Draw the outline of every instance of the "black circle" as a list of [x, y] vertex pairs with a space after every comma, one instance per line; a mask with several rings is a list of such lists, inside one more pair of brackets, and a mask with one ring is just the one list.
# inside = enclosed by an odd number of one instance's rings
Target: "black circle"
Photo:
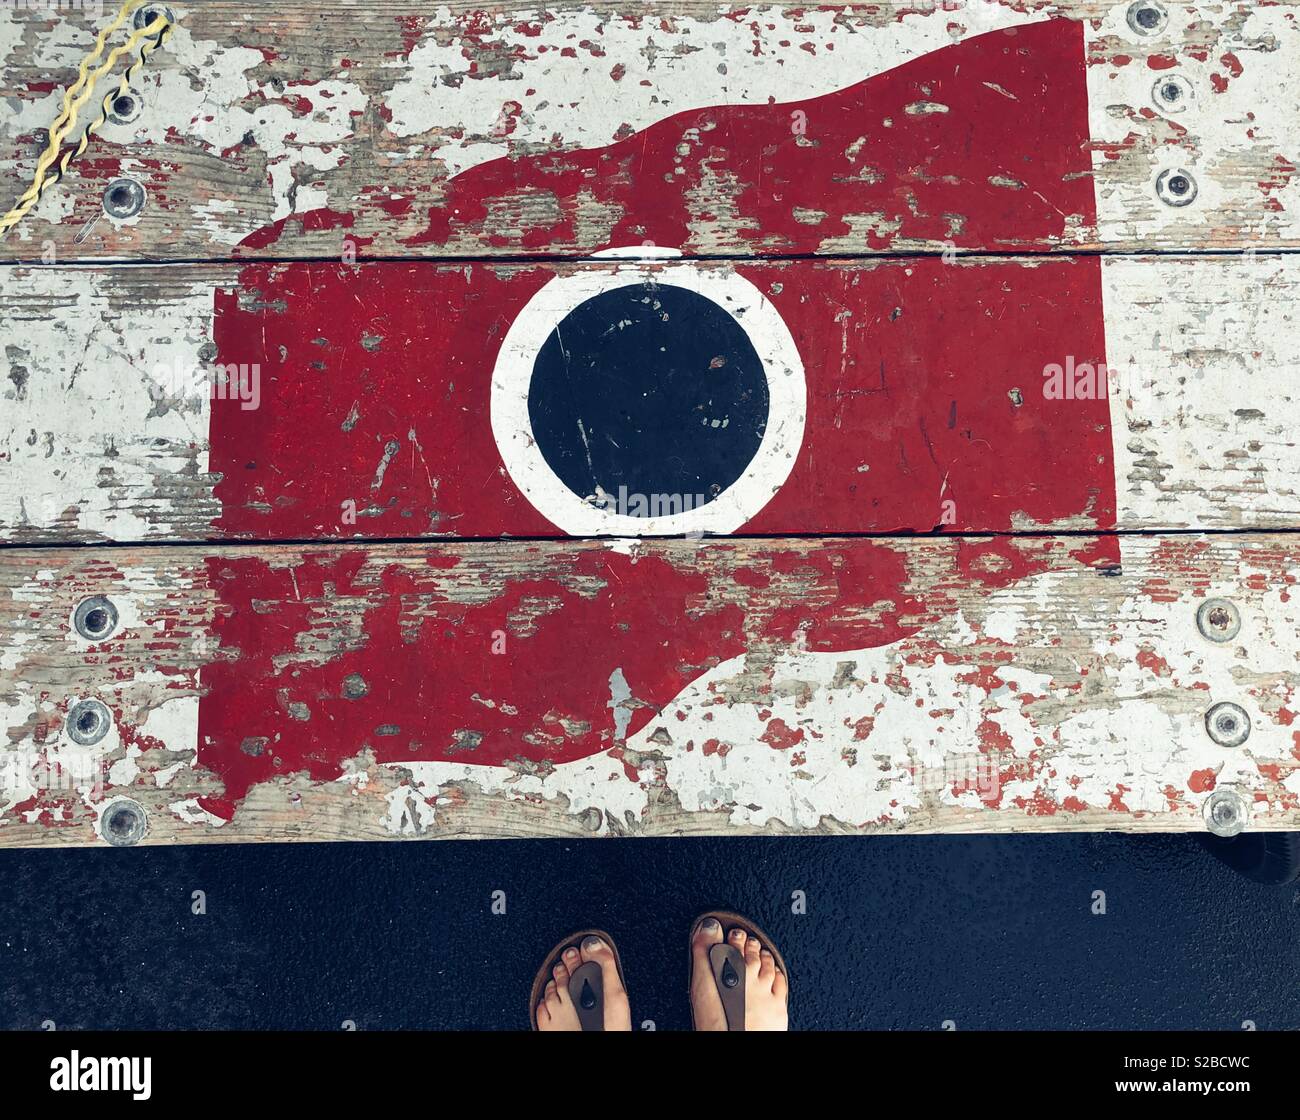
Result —
[[1179, 195], [1186, 194], [1190, 187], [1190, 184], [1187, 178], [1183, 176], [1173, 176], [1169, 181], [1169, 187], [1172, 193]]
[[92, 708], [88, 708], [78, 717], [77, 724], [78, 730], [85, 735], [89, 735], [98, 728], [99, 721], [99, 717], [97, 712]]
[[1166, 100], [1170, 102], [1178, 100], [1181, 96], [1181, 92], [1178, 86], [1173, 83], [1167, 83], [1163, 88], [1163, 94]]
[[108, 614], [103, 608], [94, 608], [85, 615], [85, 626], [88, 632], [97, 635], [103, 633], [108, 628]]
[[118, 115], [124, 117], [130, 115], [134, 108], [134, 99], [129, 95], [121, 95], [116, 98], [113, 103], [113, 111]]
[[110, 817], [108, 824], [109, 830], [112, 834], [118, 837], [127, 837], [133, 832], [136, 824], [136, 815], [130, 808], [123, 806], [114, 810]]
[[546, 462], [571, 492], [613, 512], [639, 517], [665, 516], [707, 504], [738, 480], [758, 452], [769, 418], [769, 392], [763, 364], [744, 329], [732, 315], [704, 295], [683, 287], [645, 282], [608, 290], [578, 305], [557, 325], [536, 355], [527, 404], [534, 439]]
[[1136, 19], [1140, 26], [1147, 29], [1151, 29], [1155, 27], [1159, 24], [1161, 18], [1160, 13], [1157, 9], [1150, 7], [1144, 7], [1139, 9], [1136, 15]]

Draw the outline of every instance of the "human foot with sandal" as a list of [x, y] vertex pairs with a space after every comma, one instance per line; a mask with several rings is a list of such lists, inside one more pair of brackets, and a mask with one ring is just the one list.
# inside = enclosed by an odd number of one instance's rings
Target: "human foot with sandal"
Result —
[[[694, 1027], [696, 1031], [787, 1031], [789, 975], [783, 958], [767, 936], [745, 917], [717, 910], [700, 916], [693, 924], [689, 938], [690, 978], [688, 991]], [[528, 1006], [533, 1029], [541, 1031], [631, 1031], [631, 1016], [620, 956], [612, 938], [602, 930], [587, 930], [565, 939], [548, 955], [534, 981]]]

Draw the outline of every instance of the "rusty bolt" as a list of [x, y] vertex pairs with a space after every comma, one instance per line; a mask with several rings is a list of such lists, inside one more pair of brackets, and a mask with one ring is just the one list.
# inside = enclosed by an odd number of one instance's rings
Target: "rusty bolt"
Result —
[[1249, 737], [1251, 730], [1250, 718], [1242, 707], [1234, 703], [1223, 702], [1213, 705], [1206, 714], [1205, 721], [1208, 734], [1216, 744], [1226, 747], [1236, 747], [1242, 745]]
[[105, 705], [97, 700], [91, 699], [78, 702], [70, 710], [65, 722], [65, 728], [70, 739], [79, 745], [92, 745], [102, 740], [107, 734], [112, 724], [112, 717]]
[[116, 798], [105, 806], [99, 817], [97, 825], [100, 836], [114, 846], [131, 846], [137, 844], [147, 833], [147, 816], [143, 806], [130, 798]]
[[1219, 837], [1234, 837], [1244, 830], [1247, 820], [1247, 808], [1243, 799], [1236, 791], [1226, 787], [1220, 787], [1209, 795], [1203, 805], [1203, 817], [1210, 832]]
[[116, 606], [107, 596], [93, 596], [81, 601], [75, 609], [73, 616], [73, 626], [79, 635], [89, 641], [102, 641], [109, 637], [117, 626], [119, 616]]
[[1236, 637], [1241, 627], [1240, 613], [1234, 603], [1227, 599], [1215, 598], [1204, 601], [1199, 607], [1196, 614], [1197, 626], [1203, 636], [1212, 641], [1221, 643], [1229, 641]]

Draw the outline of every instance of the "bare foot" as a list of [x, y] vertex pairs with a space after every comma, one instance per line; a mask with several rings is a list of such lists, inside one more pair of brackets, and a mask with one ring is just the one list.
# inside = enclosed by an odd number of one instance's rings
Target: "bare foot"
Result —
[[542, 998], [536, 1009], [537, 1028], [541, 1031], [581, 1031], [581, 1025], [568, 988], [571, 975], [581, 964], [594, 961], [601, 966], [604, 1007], [604, 1030], [609, 1031], [631, 1031], [631, 1025], [629, 1001], [620, 978], [613, 950], [602, 938], [588, 935], [578, 948], [568, 947], [552, 970], [552, 979], [546, 984]]
[[[788, 1031], [788, 986], [786, 978], [777, 968], [774, 955], [754, 937], [748, 937], [743, 929], [735, 928], [727, 932], [727, 940], [743, 953], [745, 962], [745, 1030], [750, 1031]], [[692, 967], [690, 995], [696, 1031], [727, 1031], [725, 1014], [709, 959], [709, 947], [723, 940], [724, 932], [719, 922], [711, 917], [700, 924], [692, 938]]]

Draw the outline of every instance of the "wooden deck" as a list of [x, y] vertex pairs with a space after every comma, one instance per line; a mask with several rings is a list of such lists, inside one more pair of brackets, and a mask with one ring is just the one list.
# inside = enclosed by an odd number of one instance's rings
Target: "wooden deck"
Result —
[[[1300, 4], [918, 3], [718, 10], [714, 4], [498, 6], [307, 2], [277, 12], [217, 0], [174, 8], [176, 30], [137, 78], [133, 110], [110, 124], [0, 249], [0, 845], [533, 836], [1203, 829], [1211, 797], [1235, 795], [1252, 829], [1300, 829], [1300, 625], [1292, 592], [1300, 571], [1300, 256]], [[718, 380], [701, 428], [733, 432], [745, 462], [696, 508], [641, 520], [622, 500], [664, 464], [587, 430], [618, 421], [617, 387], [580, 395], [551, 435], [531, 384], [562, 318], [630, 290], [692, 293], [728, 310], [741, 335], [699, 373]], [[0, 157], [12, 195], [21, 193], [97, 23], [79, 12], [0, 11]], [[657, 320], [613, 317], [609, 327], [688, 353], [712, 329], [693, 295]], [[588, 470], [621, 502], [612, 512], [565, 483], [575, 420]], [[144, 209], [124, 220], [105, 214], [104, 191], [124, 178], [144, 189]]]

